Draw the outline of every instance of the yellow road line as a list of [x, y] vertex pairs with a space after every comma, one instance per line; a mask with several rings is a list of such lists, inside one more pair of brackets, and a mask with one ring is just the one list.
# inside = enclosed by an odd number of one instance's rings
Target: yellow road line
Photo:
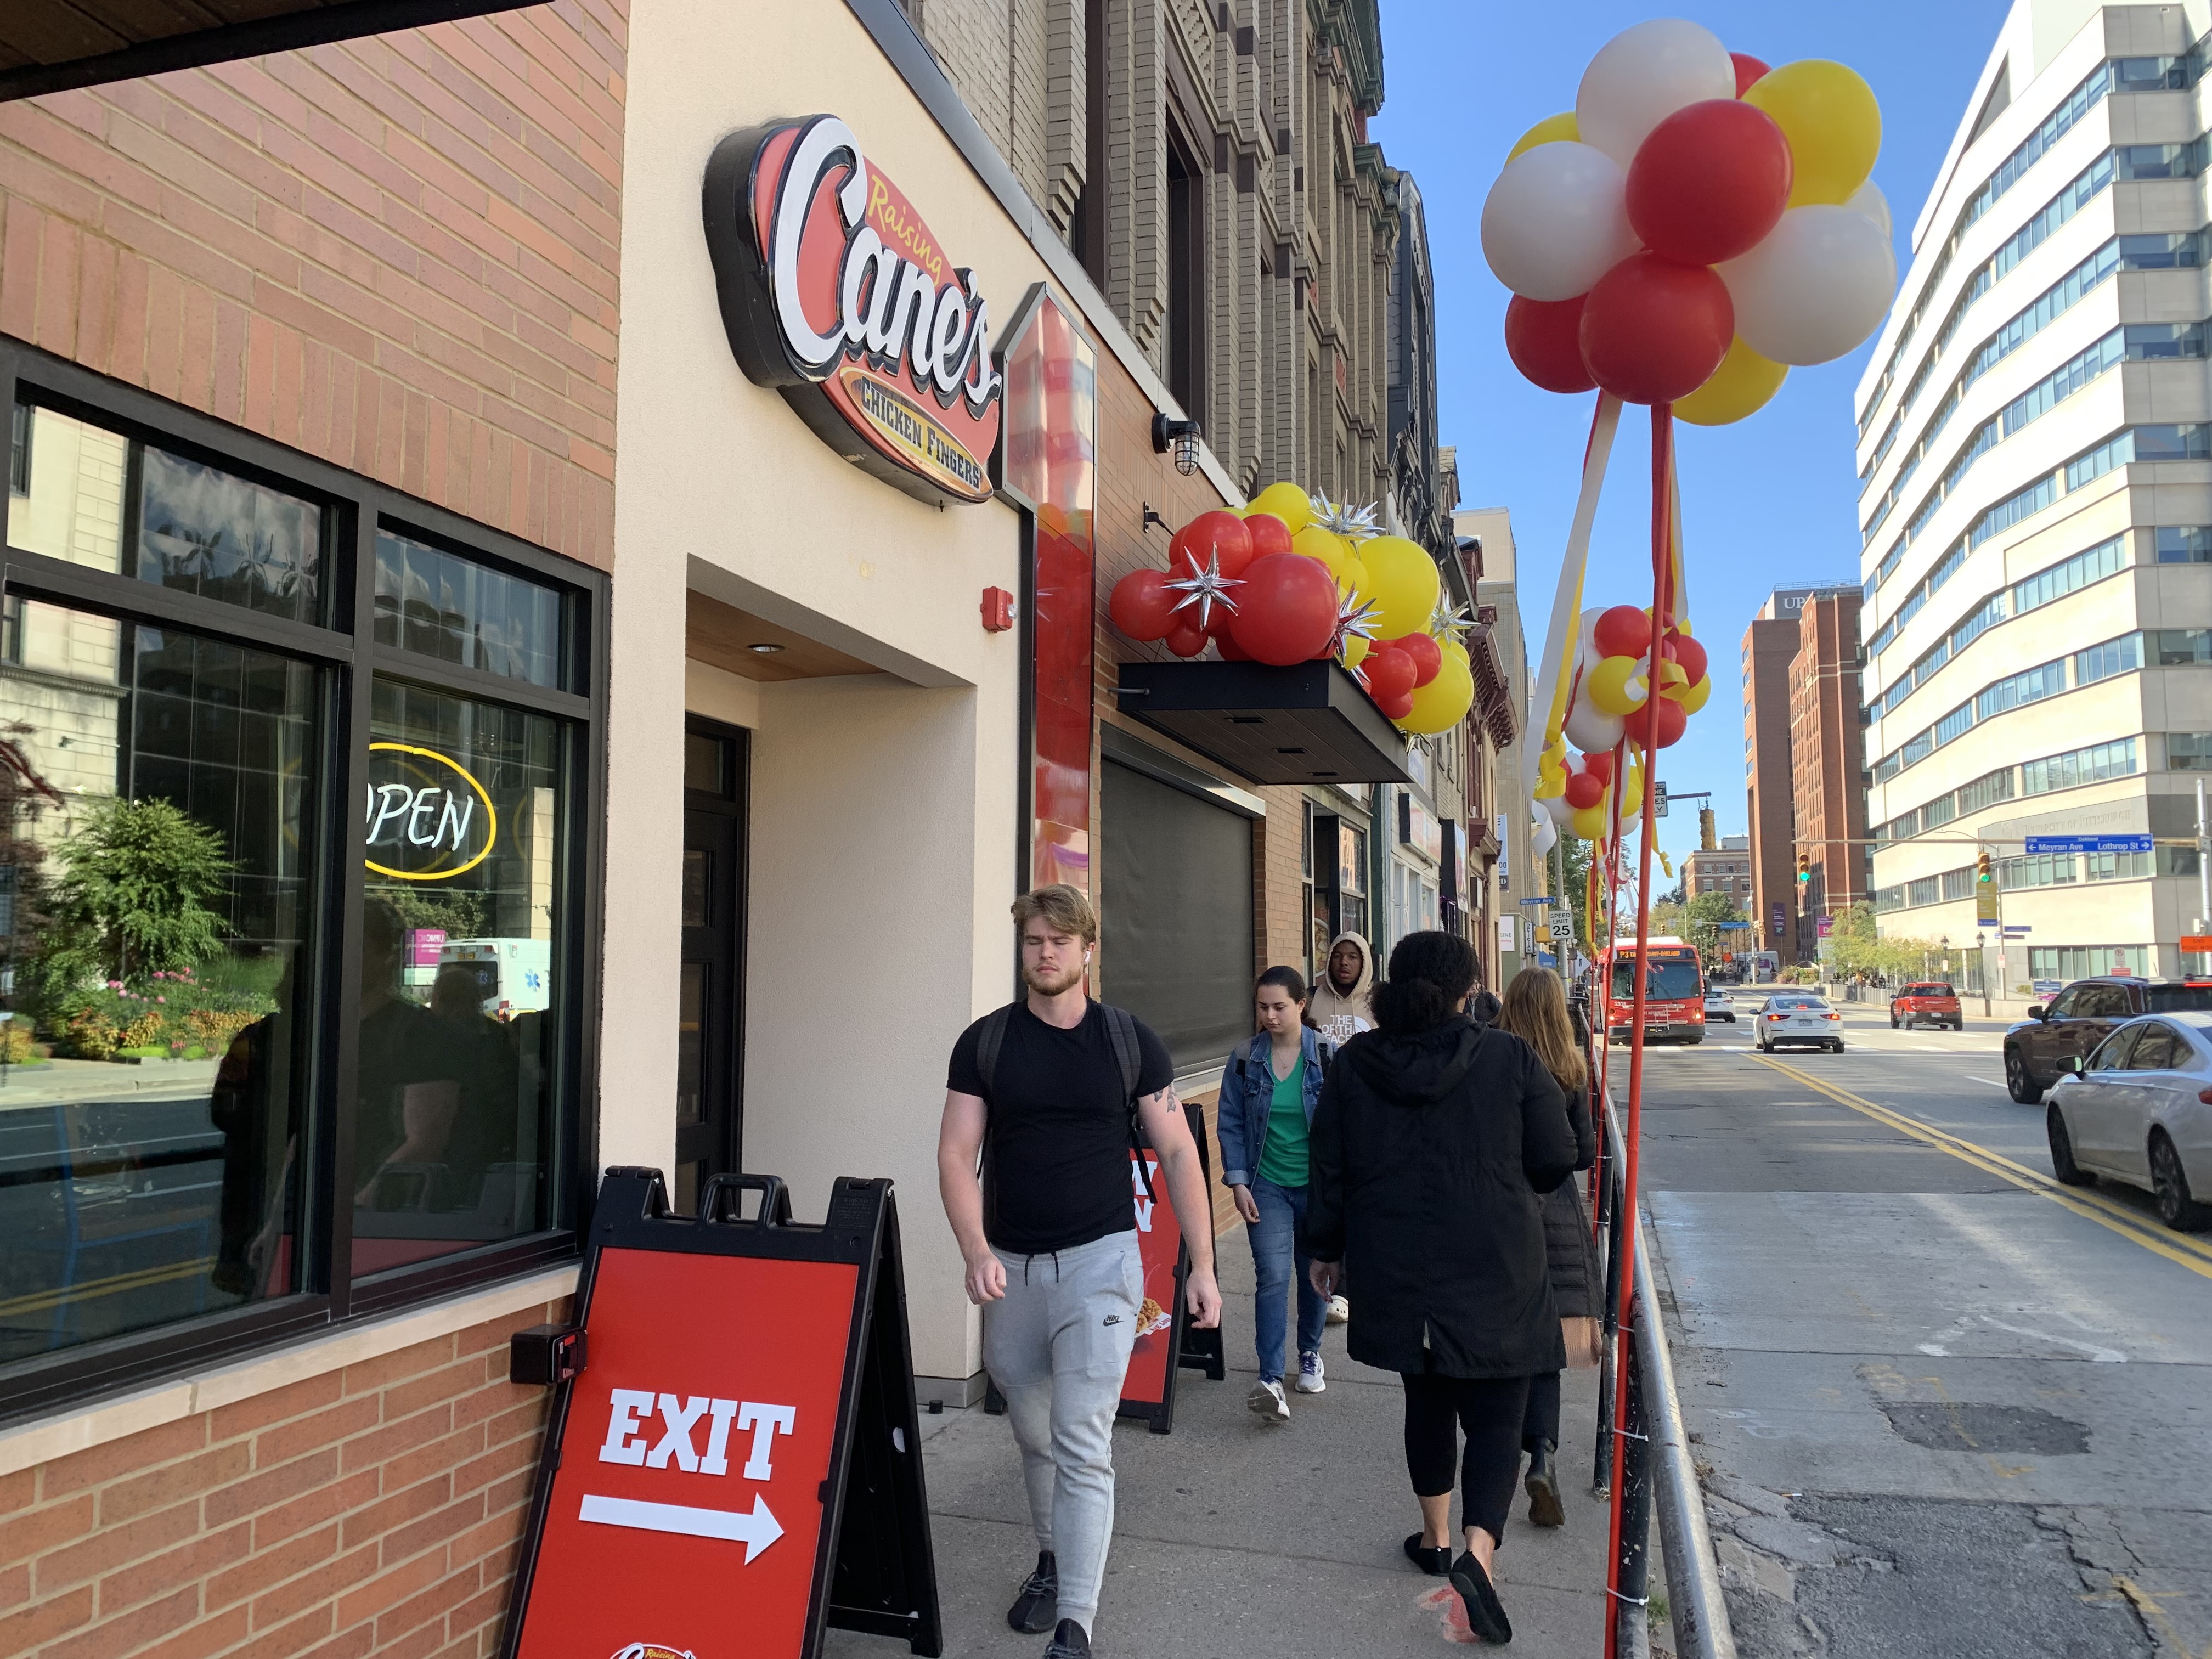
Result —
[[59, 1305], [83, 1301], [204, 1274], [213, 1266], [214, 1258], [202, 1258], [192, 1261], [141, 1270], [54, 1290], [27, 1294], [0, 1303], [0, 1317], [51, 1310]]
[[1916, 1121], [1767, 1056], [1754, 1054], [1750, 1057], [1844, 1106], [1911, 1138], [2045, 1198], [2207, 1279], [2212, 1279], [2212, 1249], [2195, 1239], [2168, 1233], [2110, 1201], [2094, 1200], [1972, 1142]]

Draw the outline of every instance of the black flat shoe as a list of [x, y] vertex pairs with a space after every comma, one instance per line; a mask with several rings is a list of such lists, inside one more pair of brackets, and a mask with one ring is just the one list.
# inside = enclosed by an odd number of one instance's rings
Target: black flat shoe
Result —
[[1427, 1575], [1440, 1577], [1445, 1576], [1450, 1571], [1451, 1553], [1448, 1547], [1427, 1547], [1422, 1545], [1420, 1534], [1417, 1532], [1404, 1540], [1403, 1548], [1407, 1559]]
[[1529, 1499], [1529, 1520], [1533, 1525], [1553, 1529], [1565, 1525], [1565, 1515], [1551, 1458], [1556, 1449], [1549, 1441], [1540, 1441], [1531, 1449], [1529, 1467], [1524, 1482], [1524, 1489]]
[[1485, 1642], [1503, 1646], [1512, 1640], [1512, 1627], [1486, 1572], [1469, 1551], [1461, 1555], [1450, 1568], [1450, 1580], [1463, 1601], [1472, 1630]]

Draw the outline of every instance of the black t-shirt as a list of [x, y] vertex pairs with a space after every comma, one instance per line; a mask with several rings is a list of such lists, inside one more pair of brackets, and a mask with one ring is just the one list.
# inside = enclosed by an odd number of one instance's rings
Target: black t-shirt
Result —
[[[1024, 1000], [1011, 1015], [995, 1066], [994, 1086], [987, 1087], [977, 1064], [982, 1020], [969, 1025], [955, 1044], [947, 1073], [950, 1091], [984, 1097], [989, 1106], [986, 1139], [985, 1231], [991, 1244], [1012, 1255], [1071, 1249], [1135, 1226], [1127, 1099], [1104, 1016], [1093, 1000], [1078, 1027], [1063, 1030], [1036, 1018]], [[1139, 1020], [1139, 1097], [1157, 1093], [1172, 1083], [1174, 1067], [1163, 1042]]]

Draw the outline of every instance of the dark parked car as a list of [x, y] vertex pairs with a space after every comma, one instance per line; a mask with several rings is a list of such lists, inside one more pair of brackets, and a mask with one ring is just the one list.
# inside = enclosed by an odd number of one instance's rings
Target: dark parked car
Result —
[[2111, 976], [2079, 980], [2067, 985], [2049, 1005], [2031, 1006], [2028, 1018], [2008, 1028], [2002, 1042], [2008, 1091], [2014, 1101], [2028, 1105], [2041, 1102], [2045, 1091], [2069, 1072], [2068, 1061], [2088, 1057], [2111, 1030], [2125, 1021], [2144, 1014], [2212, 1011], [2212, 981]]
[[1892, 1028], [1911, 1029], [1922, 1024], [1949, 1028], [1955, 1031], [1962, 1030], [1962, 1011], [1954, 987], [1946, 981], [1917, 981], [1904, 986], [1890, 1000], [1889, 1013]]

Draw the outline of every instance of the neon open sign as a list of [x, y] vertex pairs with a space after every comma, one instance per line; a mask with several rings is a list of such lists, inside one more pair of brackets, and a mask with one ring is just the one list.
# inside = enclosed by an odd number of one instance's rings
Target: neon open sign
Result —
[[367, 869], [401, 881], [439, 881], [455, 878], [480, 865], [492, 850], [497, 834], [496, 810], [483, 784], [459, 762], [431, 749], [394, 742], [370, 744], [371, 774], [365, 805]]

